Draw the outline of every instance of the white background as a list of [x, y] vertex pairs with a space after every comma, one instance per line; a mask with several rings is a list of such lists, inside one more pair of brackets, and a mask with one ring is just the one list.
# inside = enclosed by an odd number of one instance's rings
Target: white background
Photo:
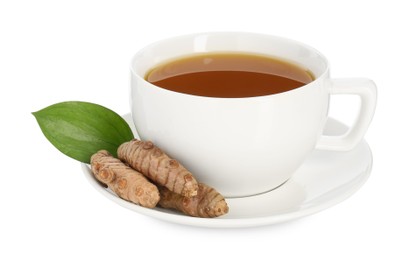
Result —
[[[416, 259], [416, 201], [417, 197], [416, 136], [417, 87], [416, 80], [417, 41], [414, 37], [416, 33], [417, 15], [411, 1], [320, 1], [242, 1], [161, 1], [157, 0], [135, 1], [42, 1], [0, 0], [0, 98], [1, 114], [0, 243], [0, 259], [149, 259], [153, 257], [160, 259], [215, 259], [247, 257], [251, 258], [302, 259]], [[370, 179], [358, 192], [344, 202], [322, 212], [296, 221], [264, 227], [232, 230], [196, 228], [167, 223], [122, 208], [102, 196], [85, 180], [79, 163], [61, 154], [45, 139], [31, 113], [54, 103], [70, 100], [82, 100], [101, 104], [123, 114], [128, 112], [129, 60], [136, 51], [156, 40], [187, 33], [225, 30], [249, 31], [283, 36], [304, 42], [320, 50], [331, 62], [333, 77], [369, 77], [378, 84], [378, 104], [376, 114], [365, 138], [373, 151], [374, 165]], [[332, 101], [332, 116], [343, 119], [348, 123], [356, 110], [355, 102]]]

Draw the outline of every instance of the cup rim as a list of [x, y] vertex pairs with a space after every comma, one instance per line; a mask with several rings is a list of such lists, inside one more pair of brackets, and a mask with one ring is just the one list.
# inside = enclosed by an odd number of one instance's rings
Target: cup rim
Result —
[[[185, 34], [169, 37], [164, 38], [149, 44], [145, 46], [136, 52], [131, 59], [129, 64], [131, 74], [148, 85], [153, 87], [161, 91], [183, 96], [189, 96], [197, 98], [214, 99], [232, 99], [236, 100], [243, 99], [253, 99], [281, 95], [286, 93], [290, 93], [298, 91], [316, 83], [317, 82], [322, 80], [325, 76], [329, 74], [329, 70], [330, 68], [328, 59], [319, 51], [315, 48], [309, 45], [299, 41], [289, 38], [271, 34], [260, 33], [240, 31], [211, 31], [207, 32], [201, 32]], [[150, 48], [166, 41], [170, 41], [187, 37], [191, 37], [194, 38], [198, 36], [205, 35], [213, 35], [216, 34], [232, 34], [236, 35], [241, 34], [248, 35], [256, 37], [269, 37], [284, 41], [291, 42], [315, 53], [324, 62], [325, 68], [321, 74], [312, 81], [300, 87], [286, 91], [272, 94], [258, 96], [242, 97], [219, 97], [203, 96], [169, 90], [158, 86], [148, 81], [142, 76], [138, 74], [134, 68], [134, 64], [138, 56], [146, 50]]]

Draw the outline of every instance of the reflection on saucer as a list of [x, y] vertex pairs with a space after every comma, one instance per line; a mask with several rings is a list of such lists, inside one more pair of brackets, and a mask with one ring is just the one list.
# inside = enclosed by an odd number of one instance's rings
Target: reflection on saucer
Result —
[[231, 218], [243, 218], [248, 217], [248, 218], [268, 216], [280, 214], [291, 211], [297, 211], [302, 204], [306, 199], [306, 192], [300, 184], [290, 179], [287, 182], [273, 190], [259, 195], [239, 198], [226, 199], [229, 206], [229, 213], [224, 217]]

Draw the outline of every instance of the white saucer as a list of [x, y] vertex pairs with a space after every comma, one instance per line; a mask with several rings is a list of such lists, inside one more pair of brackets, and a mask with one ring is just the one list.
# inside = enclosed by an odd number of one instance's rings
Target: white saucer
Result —
[[[315, 150], [297, 171], [292, 178], [278, 188], [263, 194], [247, 197], [226, 199], [229, 206], [229, 213], [223, 216], [211, 219], [191, 217], [173, 211], [160, 208], [150, 209], [142, 207], [119, 198], [110, 190], [101, 185], [93, 176], [88, 165], [82, 163], [82, 168], [88, 181], [104, 196], [124, 207], [145, 215], [162, 220], [186, 225], [206, 227], [229, 228], [259, 226], [283, 222], [310, 215], [330, 207], [343, 201], [357, 191], [366, 181], [370, 174], [372, 166], [372, 156], [371, 151], [364, 139], [356, 148], [348, 152], [335, 152]], [[328, 119], [325, 130], [325, 135], [338, 135], [345, 132], [348, 127], [333, 119]], [[124, 116], [132, 127], [130, 115]]]

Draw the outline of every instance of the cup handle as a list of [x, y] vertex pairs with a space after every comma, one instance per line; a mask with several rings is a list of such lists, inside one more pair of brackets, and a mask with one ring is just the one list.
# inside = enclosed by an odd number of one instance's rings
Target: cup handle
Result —
[[361, 103], [360, 110], [357, 117], [352, 126], [346, 133], [340, 136], [328, 136], [322, 135], [317, 142], [316, 149], [340, 151], [347, 151], [353, 149], [363, 138], [373, 117], [376, 106], [377, 94], [376, 84], [371, 80], [364, 78], [348, 78], [344, 79], [329, 79], [329, 94], [352, 94], [360, 96]]

